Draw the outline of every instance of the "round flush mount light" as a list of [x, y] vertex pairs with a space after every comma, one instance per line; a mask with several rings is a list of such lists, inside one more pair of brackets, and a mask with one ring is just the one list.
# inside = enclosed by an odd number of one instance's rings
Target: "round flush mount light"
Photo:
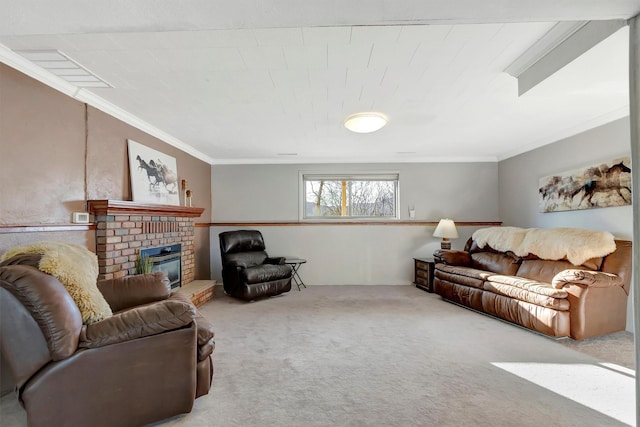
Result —
[[354, 114], [347, 117], [344, 122], [344, 126], [350, 131], [358, 133], [368, 133], [376, 131], [380, 129], [387, 124], [388, 120], [386, 116], [380, 113], [374, 112], [363, 112]]

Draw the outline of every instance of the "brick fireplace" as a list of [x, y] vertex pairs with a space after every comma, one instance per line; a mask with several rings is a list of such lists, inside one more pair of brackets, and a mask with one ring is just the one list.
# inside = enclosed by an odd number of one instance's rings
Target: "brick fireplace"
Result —
[[127, 201], [101, 200], [88, 200], [88, 211], [95, 215], [96, 231], [96, 250], [99, 266], [98, 280], [116, 278], [135, 274], [135, 261], [141, 249], [177, 244], [181, 244], [182, 258], [181, 284], [184, 285], [193, 281], [195, 277], [195, 219], [201, 216], [203, 208], [145, 204]]

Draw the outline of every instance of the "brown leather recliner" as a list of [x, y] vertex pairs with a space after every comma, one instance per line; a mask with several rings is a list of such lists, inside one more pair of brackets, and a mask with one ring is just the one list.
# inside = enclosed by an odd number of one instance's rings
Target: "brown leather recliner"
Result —
[[40, 255], [19, 255], [0, 263], [0, 347], [2, 357], [11, 370], [18, 399], [26, 411], [29, 426], [140, 426], [182, 413], [190, 412], [196, 397], [208, 393], [213, 375], [212, 353], [214, 346], [212, 327], [198, 312], [188, 299], [178, 294], [171, 294], [169, 282], [163, 272], [98, 282], [98, 287], [114, 312], [113, 316], [89, 325], [83, 325], [79, 309], [65, 288], [56, 278], [37, 270]]
[[260, 297], [274, 296], [291, 290], [292, 266], [285, 264], [285, 257], [269, 257], [265, 249], [265, 245], [262, 234], [257, 230], [237, 230], [219, 233], [219, 238], [222, 268], [223, 286], [226, 293], [231, 296], [245, 300], [253, 300]]

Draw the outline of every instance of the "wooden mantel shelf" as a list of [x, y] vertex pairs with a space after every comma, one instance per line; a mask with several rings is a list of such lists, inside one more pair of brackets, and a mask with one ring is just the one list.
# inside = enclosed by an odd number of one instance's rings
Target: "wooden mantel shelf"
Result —
[[95, 215], [129, 215], [133, 214], [150, 215], [157, 215], [183, 217], [200, 217], [205, 208], [152, 204], [142, 203], [130, 201], [108, 200], [87, 200], [87, 210]]

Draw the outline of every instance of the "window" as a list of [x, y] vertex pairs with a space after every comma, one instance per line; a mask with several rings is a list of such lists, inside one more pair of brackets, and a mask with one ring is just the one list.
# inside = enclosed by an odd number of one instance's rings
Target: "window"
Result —
[[399, 178], [398, 174], [369, 174], [331, 175], [304, 173], [302, 177], [303, 199], [303, 219], [346, 219], [397, 218], [397, 212], [398, 184]]

